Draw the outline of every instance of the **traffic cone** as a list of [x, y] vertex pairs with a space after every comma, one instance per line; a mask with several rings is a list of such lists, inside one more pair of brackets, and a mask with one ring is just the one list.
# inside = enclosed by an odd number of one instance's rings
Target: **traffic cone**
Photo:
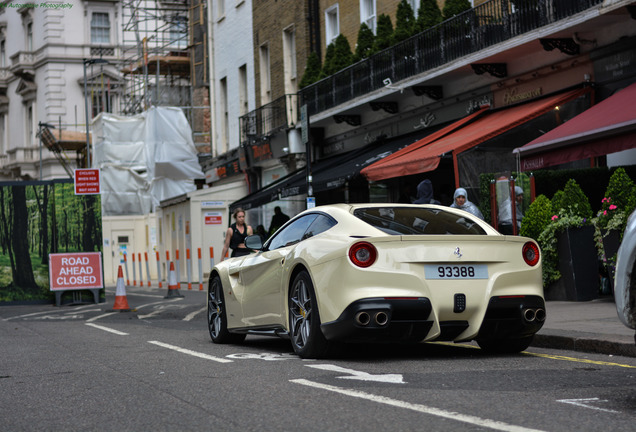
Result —
[[174, 266], [174, 262], [170, 262], [170, 268], [168, 280], [168, 295], [163, 298], [185, 297], [180, 294], [179, 287], [177, 280], [177, 277]]
[[123, 272], [120, 264], [118, 271], [118, 276], [116, 288], [116, 293], [114, 305], [112, 310], [117, 310], [122, 312], [126, 312], [131, 311], [127, 301], [126, 291], [123, 276]]

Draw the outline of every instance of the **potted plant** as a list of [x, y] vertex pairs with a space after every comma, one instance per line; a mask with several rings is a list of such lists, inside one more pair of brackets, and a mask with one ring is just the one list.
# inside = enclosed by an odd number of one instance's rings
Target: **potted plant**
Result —
[[553, 300], [559, 300], [582, 301], [591, 300], [598, 297], [598, 259], [594, 242], [594, 228], [591, 224], [592, 210], [588, 200], [575, 180], [569, 179], [563, 190], [557, 191], [551, 202], [553, 213], [549, 222], [537, 239], [541, 247], [543, 255], [543, 276], [546, 299]]
[[617, 253], [628, 218], [636, 206], [636, 186], [623, 168], [619, 167], [611, 175], [600, 209], [592, 221], [595, 228], [595, 242], [599, 257], [602, 261], [610, 282], [610, 286], [613, 286], [613, 279]]

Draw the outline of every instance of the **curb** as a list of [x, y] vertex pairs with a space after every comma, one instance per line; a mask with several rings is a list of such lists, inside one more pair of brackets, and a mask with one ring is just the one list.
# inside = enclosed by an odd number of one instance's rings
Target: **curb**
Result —
[[636, 343], [615, 342], [611, 341], [601, 340], [585, 337], [575, 337], [550, 334], [535, 334], [532, 344], [533, 347], [559, 349], [574, 351], [631, 357], [636, 357]]

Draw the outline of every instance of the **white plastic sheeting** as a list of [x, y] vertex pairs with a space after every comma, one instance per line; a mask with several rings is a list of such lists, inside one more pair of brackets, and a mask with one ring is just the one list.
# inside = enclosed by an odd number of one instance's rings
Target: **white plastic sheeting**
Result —
[[153, 212], [162, 200], [178, 196], [196, 189], [193, 180], [204, 176], [198, 161], [190, 127], [181, 109], [170, 107], [154, 107], [143, 113], [135, 116], [127, 117], [104, 113], [95, 118], [92, 125], [92, 134], [94, 138], [92, 167], [101, 169], [102, 211], [105, 216], [118, 215], [141, 215]]

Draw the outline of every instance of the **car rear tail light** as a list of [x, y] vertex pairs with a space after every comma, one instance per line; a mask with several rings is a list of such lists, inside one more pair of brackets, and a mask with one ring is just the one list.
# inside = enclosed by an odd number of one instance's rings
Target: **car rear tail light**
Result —
[[365, 268], [370, 266], [376, 261], [377, 255], [377, 251], [375, 247], [370, 243], [366, 242], [358, 242], [353, 244], [349, 250], [349, 258], [356, 266]]
[[535, 266], [539, 261], [540, 255], [539, 248], [534, 242], [528, 242], [523, 245], [522, 252], [523, 258], [526, 263], [531, 266]]

